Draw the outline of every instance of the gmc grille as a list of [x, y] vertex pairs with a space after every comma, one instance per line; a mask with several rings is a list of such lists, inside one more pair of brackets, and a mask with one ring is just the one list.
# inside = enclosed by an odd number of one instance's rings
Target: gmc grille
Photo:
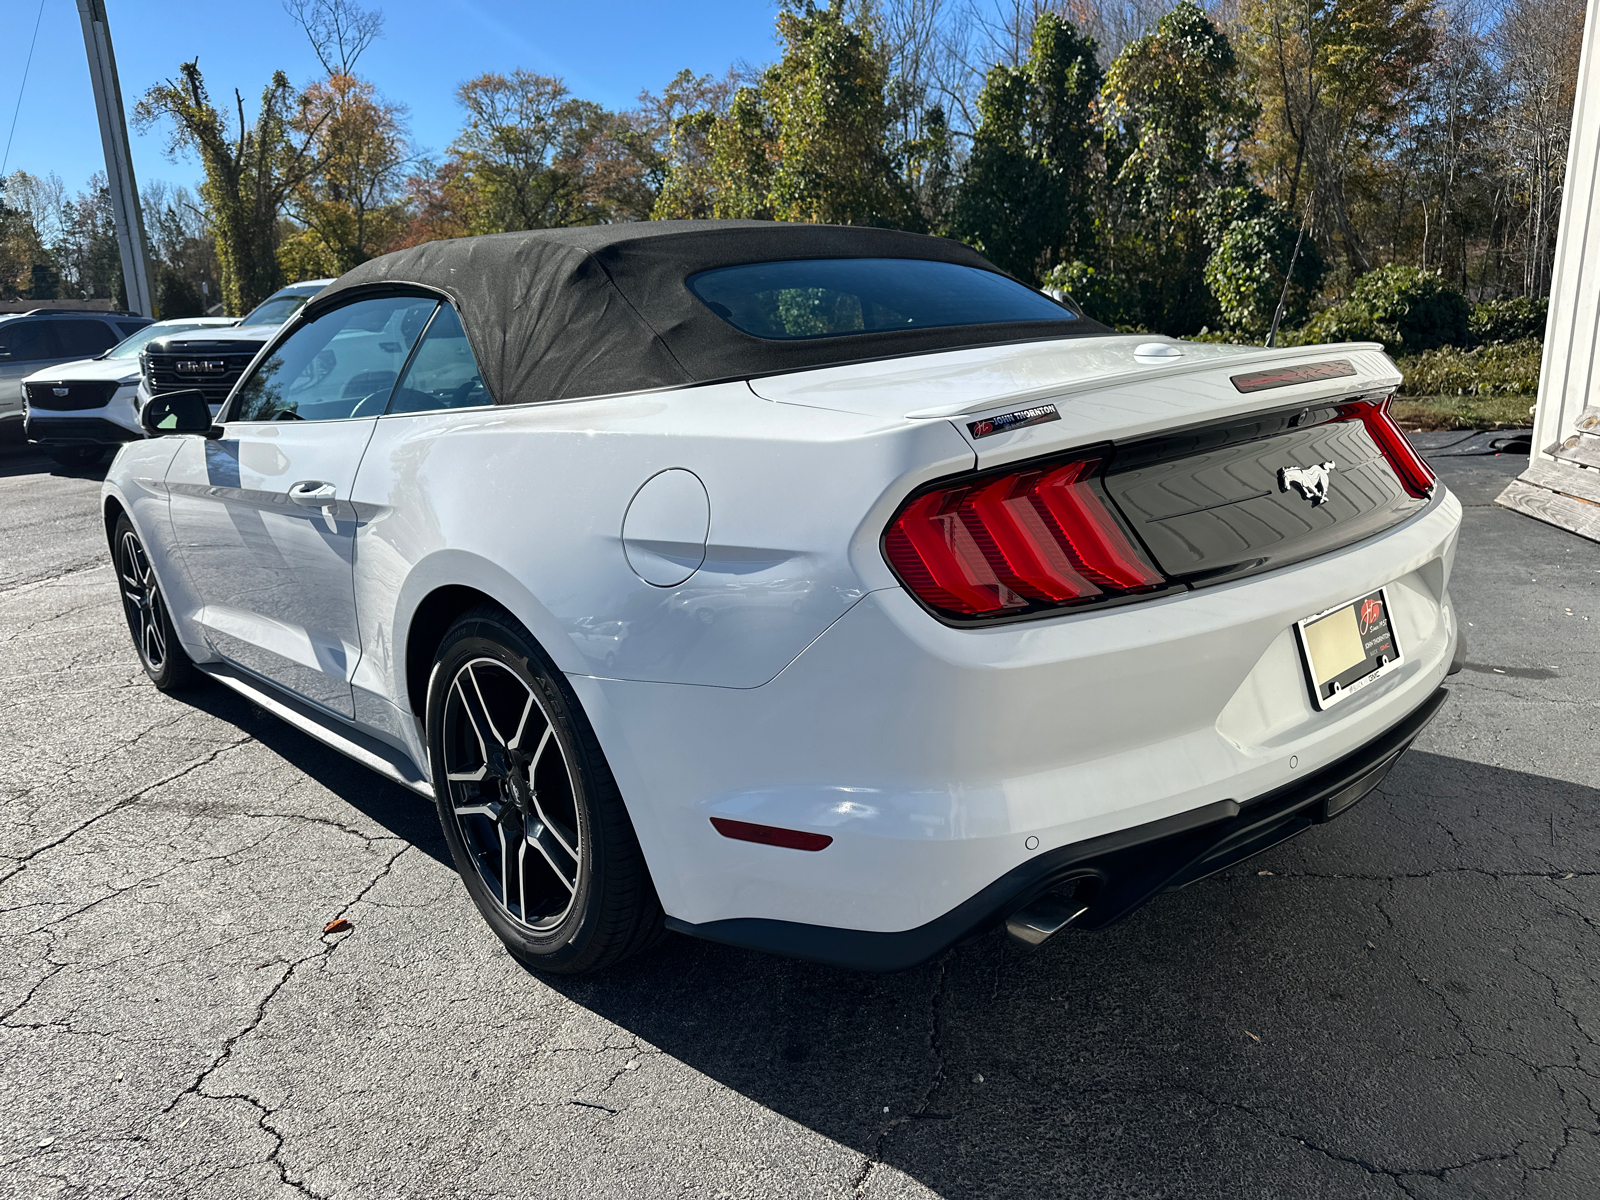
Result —
[[66, 411], [99, 409], [108, 403], [120, 385], [117, 381], [64, 381], [60, 382], [32, 382], [25, 385], [27, 402], [31, 410]]
[[226, 343], [226, 349], [218, 348], [216, 344], [192, 346], [167, 344], [162, 350], [147, 350], [143, 355], [145, 380], [152, 395], [179, 390], [198, 389], [204, 394], [208, 403], [214, 406], [222, 403], [255, 355], [260, 343]]

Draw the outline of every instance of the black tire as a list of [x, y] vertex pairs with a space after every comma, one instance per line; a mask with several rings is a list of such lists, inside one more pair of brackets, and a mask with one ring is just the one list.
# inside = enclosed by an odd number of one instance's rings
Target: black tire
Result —
[[514, 956], [532, 969], [575, 975], [602, 969], [650, 945], [663, 931], [663, 916], [628, 813], [591, 726], [562, 676], [516, 619], [495, 606], [482, 605], [462, 616], [447, 632], [436, 656], [427, 695], [426, 724], [439, 817], [456, 866], [480, 913]]
[[165, 600], [142, 542], [126, 514], [118, 517], [112, 537], [113, 564], [132, 638], [143, 668], [157, 688], [165, 692], [175, 692], [191, 686], [197, 680], [197, 673], [176, 635]]
[[50, 446], [45, 448], [46, 454], [57, 463], [70, 469], [85, 469], [97, 465], [104, 457], [105, 447], [96, 445], [69, 445], [67, 446]]

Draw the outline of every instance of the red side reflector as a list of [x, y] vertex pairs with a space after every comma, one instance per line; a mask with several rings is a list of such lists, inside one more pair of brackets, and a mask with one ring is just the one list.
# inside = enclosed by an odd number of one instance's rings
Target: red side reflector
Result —
[[1389, 412], [1390, 397], [1379, 401], [1365, 401], [1346, 406], [1347, 419], [1359, 419], [1393, 469], [1407, 493], [1416, 498], [1426, 498], [1431, 492], [1436, 481], [1435, 474], [1410, 443]]
[[1096, 480], [1102, 460], [1094, 458], [1061, 463], [1050, 463], [925, 492], [905, 505], [885, 533], [885, 555], [907, 588], [931, 607], [963, 616], [997, 615], [1161, 586], [1165, 580], [1124, 532], [1101, 496]]
[[710, 821], [718, 832], [727, 838], [807, 851], [820, 851], [830, 845], [833, 840], [830, 836], [711, 816]]

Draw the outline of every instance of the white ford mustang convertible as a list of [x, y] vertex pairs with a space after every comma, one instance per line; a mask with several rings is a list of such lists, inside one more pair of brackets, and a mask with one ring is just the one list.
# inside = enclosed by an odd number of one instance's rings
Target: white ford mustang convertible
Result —
[[1462, 512], [1387, 414], [1399, 373], [1376, 344], [1267, 350], [1118, 335], [946, 240], [880, 230], [743, 222], [668, 222], [500, 235], [428, 244], [367, 262], [320, 292], [261, 349], [214, 421], [200, 391], [156, 395], [141, 418], [150, 437], [121, 448], [104, 487], [104, 517], [131, 630], [148, 675], [163, 689], [209, 676], [435, 803], [465, 887], [511, 953], [543, 971], [593, 971], [647, 944], [663, 930], [863, 969], [902, 969], [996, 926], [1034, 944], [1069, 925], [1091, 929], [1344, 811], [1374, 788], [1442, 703], [1461, 642], [1446, 590]]

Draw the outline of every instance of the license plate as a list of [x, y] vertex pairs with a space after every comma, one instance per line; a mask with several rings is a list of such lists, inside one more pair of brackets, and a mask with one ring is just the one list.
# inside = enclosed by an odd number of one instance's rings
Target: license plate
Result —
[[1296, 631], [1308, 673], [1314, 701], [1319, 710], [1330, 708], [1399, 666], [1403, 659], [1390, 622], [1390, 610], [1385, 590], [1381, 588], [1365, 596], [1297, 622]]

